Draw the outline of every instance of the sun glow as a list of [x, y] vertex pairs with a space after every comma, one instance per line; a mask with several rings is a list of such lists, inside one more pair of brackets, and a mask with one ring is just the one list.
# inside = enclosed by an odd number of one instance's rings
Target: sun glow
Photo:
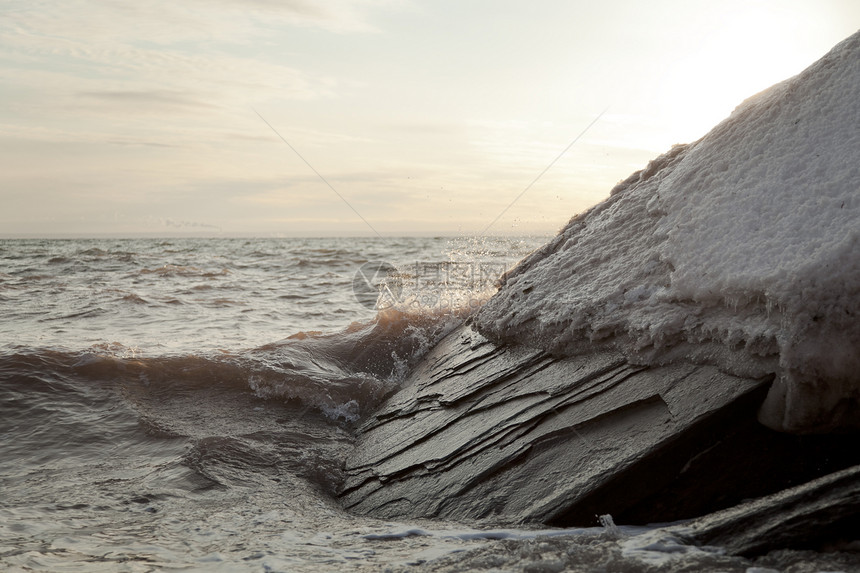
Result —
[[697, 43], [696, 48], [678, 59], [676, 64], [666, 70], [657, 101], [664, 102], [664, 116], [672, 118], [672, 131], [686, 135], [685, 141], [692, 141], [703, 135], [707, 130], [726, 117], [744, 100], [774, 84], [798, 73], [813, 60], [804, 61], [801, 32], [787, 20], [784, 10], [762, 4], [743, 13], [741, 17], [727, 16], [715, 22]]

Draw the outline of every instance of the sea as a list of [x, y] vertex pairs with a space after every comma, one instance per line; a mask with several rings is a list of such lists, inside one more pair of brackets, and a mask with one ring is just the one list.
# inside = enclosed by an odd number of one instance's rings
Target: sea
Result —
[[503, 272], [546, 241], [545, 237], [375, 238], [232, 238], [0, 239], [0, 571], [111, 571], [298, 571], [733, 571], [752, 573], [850, 570], [836, 557], [791, 550], [753, 560], [727, 556], [719, 547], [693, 547], [651, 525], [615, 524], [610, 515], [596, 516], [593, 527], [565, 531], [521, 524], [424, 520], [385, 521], [345, 512], [336, 501], [345, 459], [355, 444], [357, 426], [401, 386], [412, 368], [431, 347], [491, 297]]

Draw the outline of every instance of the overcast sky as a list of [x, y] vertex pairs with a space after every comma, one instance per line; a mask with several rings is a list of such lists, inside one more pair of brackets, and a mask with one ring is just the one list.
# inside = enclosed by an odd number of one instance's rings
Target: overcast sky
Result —
[[[494, 1], [462, 0], [100, 0], [0, 0], [0, 235], [183, 233], [278, 235], [526, 234], [556, 232], [570, 217], [606, 197], [613, 185], [674, 144], [698, 139], [745, 98], [802, 70], [860, 27], [860, 3], [856, 0], [565, 0]], [[526, 187], [604, 110], [600, 119], [524, 194]], [[487, 231], [486, 227], [519, 195], [523, 194]]]

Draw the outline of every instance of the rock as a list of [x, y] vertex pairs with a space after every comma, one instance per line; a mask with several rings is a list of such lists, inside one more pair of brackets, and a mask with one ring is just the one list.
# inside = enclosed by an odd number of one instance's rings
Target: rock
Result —
[[768, 390], [770, 379], [746, 379], [724, 374], [714, 367], [678, 363], [659, 367], [633, 366], [620, 353], [608, 352], [561, 359], [524, 346], [498, 346], [465, 325], [442, 340], [411, 374], [406, 387], [393, 396], [359, 430], [357, 447], [346, 463], [347, 476], [340, 495], [347, 509], [384, 518], [427, 517], [491, 519], [506, 522], [538, 522], [563, 525], [595, 525], [597, 514], [611, 513], [620, 522], [654, 522], [690, 518], [786, 487], [797, 480], [821, 475], [821, 467], [846, 467], [839, 445], [826, 437], [794, 436], [770, 431], [756, 422], [756, 411]]
[[800, 74], [751, 97], [696, 143], [675, 147], [615, 187], [607, 199], [572, 219], [552, 241], [504, 275], [502, 288], [472, 317], [477, 329], [494, 341], [535, 346], [557, 354], [580, 355], [603, 350], [621, 351], [634, 363], [665, 364], [681, 360], [713, 364], [740, 377], [776, 376], [758, 419], [772, 429], [799, 434], [860, 430], [860, 199], [860, 139], [857, 128], [860, 115], [860, 35], [858, 31]]
[[[466, 324], [443, 339], [412, 371], [406, 385], [361, 426], [340, 496], [347, 509], [384, 518], [432, 517], [567, 526], [594, 525], [598, 514], [611, 514], [619, 524], [650, 523], [690, 519], [780, 491], [860, 463], [855, 435], [839, 433], [860, 427], [860, 326], [857, 183], [860, 179], [856, 122], [860, 89], [860, 31], [801, 74], [750, 99], [700, 141], [674, 148], [617, 186], [607, 200], [571, 220], [556, 239], [505, 275], [500, 290]], [[724, 544], [743, 554], [834, 536], [824, 523], [857, 525], [854, 481], [850, 472], [844, 478], [825, 479], [697, 525], [691, 535], [702, 542]]]
[[698, 142], [674, 148], [617, 186], [608, 199], [570, 221], [556, 238], [505, 275], [500, 290], [466, 324], [439, 343], [410, 375], [408, 383], [362, 426], [341, 495], [344, 505], [357, 512], [389, 518], [420, 517], [466, 518], [565, 525], [593, 525], [597, 514], [612, 514], [619, 523], [645, 523], [692, 518], [781, 490], [860, 463], [855, 435], [838, 433], [860, 428], [860, 261], [857, 230], [860, 219], [857, 118], [860, 89], [860, 31], [802, 73], [749, 99]]
[[778, 549], [789, 547], [796, 549], [840, 549], [857, 545], [860, 528], [860, 466], [854, 466], [790, 489], [703, 517], [683, 526], [667, 528], [674, 532], [700, 545], [718, 545], [734, 555], [756, 556]]

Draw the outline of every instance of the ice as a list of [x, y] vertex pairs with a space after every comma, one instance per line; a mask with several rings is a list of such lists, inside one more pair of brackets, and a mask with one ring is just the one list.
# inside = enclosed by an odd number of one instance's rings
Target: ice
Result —
[[738, 375], [759, 376], [774, 373], [777, 378], [760, 412], [761, 421], [774, 429], [803, 433], [860, 426], [860, 101], [860, 33], [856, 33], [802, 73], [746, 100], [726, 119], [698, 142], [677, 146], [616, 186], [607, 200], [573, 219], [551, 243], [525, 260], [506, 277], [506, 284], [475, 317], [478, 328], [490, 337], [523, 342], [568, 355], [604, 347], [620, 348], [635, 363], [664, 363], [679, 359], [716, 364]]

